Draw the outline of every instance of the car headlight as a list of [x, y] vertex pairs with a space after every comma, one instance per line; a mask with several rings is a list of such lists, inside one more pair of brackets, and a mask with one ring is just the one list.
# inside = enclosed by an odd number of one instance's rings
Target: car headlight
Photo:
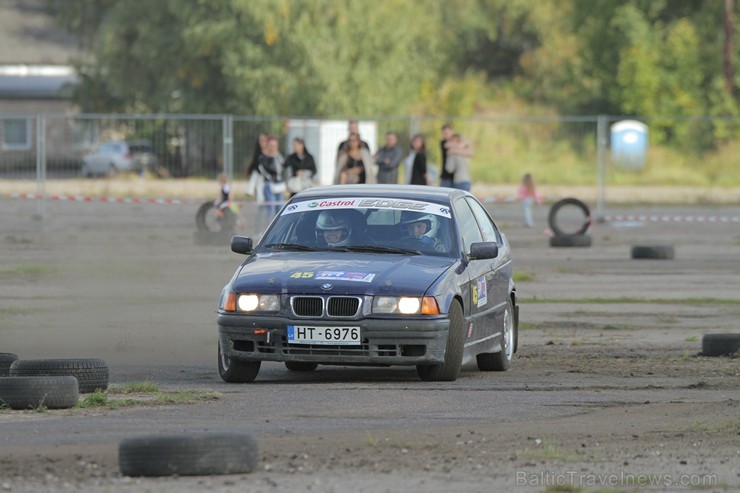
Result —
[[373, 313], [382, 314], [401, 314], [405, 315], [422, 314], [439, 314], [439, 310], [435, 298], [431, 296], [423, 297], [402, 297], [378, 296], [373, 299]]
[[224, 308], [225, 311], [234, 311], [247, 312], [257, 311], [266, 312], [276, 312], [280, 310], [280, 299], [278, 294], [241, 294], [229, 293]]

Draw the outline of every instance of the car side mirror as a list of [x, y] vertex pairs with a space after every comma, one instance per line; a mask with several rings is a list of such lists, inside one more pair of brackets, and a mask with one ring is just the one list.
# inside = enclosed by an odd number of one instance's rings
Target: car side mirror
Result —
[[252, 252], [252, 239], [248, 237], [235, 235], [231, 239], [231, 250], [235, 253], [244, 254], [248, 254]]
[[477, 260], [492, 259], [498, 257], [498, 244], [494, 242], [477, 242], [470, 245], [469, 260]]

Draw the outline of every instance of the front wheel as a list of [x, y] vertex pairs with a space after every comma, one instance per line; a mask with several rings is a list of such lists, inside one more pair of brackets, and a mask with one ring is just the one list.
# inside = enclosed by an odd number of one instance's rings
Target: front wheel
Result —
[[250, 383], [255, 380], [260, 369], [261, 361], [249, 362], [235, 360], [229, 357], [223, 352], [220, 341], [218, 347], [218, 367], [221, 378], [228, 383]]
[[457, 301], [453, 301], [449, 314], [449, 324], [447, 341], [443, 363], [435, 365], [417, 365], [417, 372], [420, 378], [425, 381], [455, 381], [459, 374], [462, 364], [463, 348], [464, 319], [461, 305]]
[[514, 314], [512, 301], [509, 299], [504, 312], [501, 336], [501, 351], [493, 353], [481, 353], [476, 356], [477, 364], [480, 371], [505, 371], [510, 368], [516, 343], [515, 342], [515, 333], [516, 329], [514, 321]]

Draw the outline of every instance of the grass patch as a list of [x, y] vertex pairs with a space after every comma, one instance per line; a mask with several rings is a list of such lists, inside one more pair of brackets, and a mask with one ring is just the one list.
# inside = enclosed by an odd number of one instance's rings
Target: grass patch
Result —
[[731, 305], [740, 305], [740, 299], [732, 299], [701, 297], [681, 298], [646, 298], [628, 297], [606, 298], [541, 298], [535, 297], [521, 298], [517, 299], [522, 303], [569, 303], [592, 304], [622, 304], [626, 303], [633, 304], [708, 304]]
[[108, 393], [120, 394], [143, 393], [155, 393], [160, 392], [160, 388], [158, 384], [148, 381], [143, 382], [136, 382], [110, 386]]
[[698, 336], [690, 336], [685, 338], [685, 342], [698, 342]]
[[525, 282], [534, 280], [534, 276], [533, 275], [526, 272], [519, 271], [515, 271], [512, 276], [514, 281], [517, 282]]
[[24, 315], [32, 313], [34, 310], [29, 308], [13, 306], [8, 307], [0, 307], [0, 319], [8, 318], [13, 316]]
[[57, 270], [56, 266], [46, 264], [28, 263], [24, 263], [0, 269], [0, 278], [22, 278], [37, 277], [52, 274]]
[[[185, 404], [189, 404], [204, 401], [221, 399], [222, 393], [207, 391], [162, 391], [157, 384], [150, 382], [138, 382], [112, 386], [105, 392], [97, 391], [89, 395], [78, 403], [77, 408], [96, 408], [118, 409], [122, 407], [151, 406]], [[114, 397], [118, 395], [131, 396], [122, 398]]]

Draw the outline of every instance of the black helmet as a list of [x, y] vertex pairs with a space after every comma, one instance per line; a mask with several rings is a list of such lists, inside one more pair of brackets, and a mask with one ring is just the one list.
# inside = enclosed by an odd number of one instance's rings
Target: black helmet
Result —
[[348, 244], [350, 240], [350, 236], [352, 229], [352, 222], [348, 215], [343, 213], [342, 211], [327, 211], [329, 210], [320, 212], [316, 222], [316, 231], [317, 237], [320, 241], [324, 241], [323, 232], [328, 231], [341, 230], [344, 232], [337, 243], [332, 243], [331, 246], [344, 246]]

